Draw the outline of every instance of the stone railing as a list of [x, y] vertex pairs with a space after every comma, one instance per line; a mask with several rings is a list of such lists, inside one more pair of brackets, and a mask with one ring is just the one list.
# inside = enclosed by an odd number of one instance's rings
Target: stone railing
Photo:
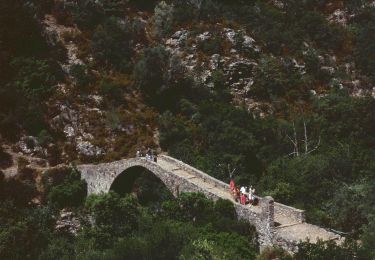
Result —
[[229, 185], [205, 173], [181, 161], [166, 155], [162, 155], [159, 157], [161, 157], [165, 160], [176, 165], [182, 169], [188, 172], [201, 179], [205, 182], [209, 183], [215, 186], [215, 187], [219, 187], [230, 190], [229, 189]]
[[274, 205], [275, 214], [281, 215], [284, 216], [293, 221], [296, 223], [301, 223], [305, 222], [305, 211], [279, 203], [275, 202]]
[[[176, 165], [184, 170], [189, 172], [199, 178], [203, 179], [204, 181], [213, 185], [216, 187], [220, 187], [229, 190], [230, 188], [228, 184], [216, 179], [209, 175], [181, 161], [166, 155], [161, 155], [162, 158], [167, 161]], [[297, 223], [301, 223], [305, 222], [305, 210], [300, 210], [280, 203], [274, 202], [274, 208], [275, 214], [282, 215], [289, 218]], [[254, 194], [254, 197], [261, 201], [263, 198]]]

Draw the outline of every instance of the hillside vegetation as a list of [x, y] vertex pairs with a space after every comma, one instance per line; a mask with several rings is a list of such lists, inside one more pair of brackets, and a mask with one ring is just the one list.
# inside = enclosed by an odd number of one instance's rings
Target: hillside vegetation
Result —
[[[225, 182], [229, 182], [229, 172], [235, 169], [235, 180], [239, 185], [254, 186], [260, 195], [270, 195], [277, 201], [306, 210], [308, 222], [341, 231], [347, 238], [347, 244], [340, 246], [332, 244], [301, 244], [297, 259], [370, 259], [375, 257], [375, 160], [375, 2], [368, 0], [277, 0], [273, 1], [215, 0], [162, 1], [150, 0], [27, 0], [0, 0], [0, 199], [0, 258], [37, 258], [48, 259], [58, 256], [95, 259], [111, 258], [147, 259], [160, 253], [160, 259], [221, 259], [225, 257], [237, 259], [252, 259], [258, 254], [253, 231], [231, 215], [223, 219], [204, 219], [196, 223], [198, 209], [177, 210], [179, 204], [199, 204], [212, 215], [223, 214], [216, 205], [195, 194], [176, 199], [166, 198], [154, 205], [143, 205], [136, 199], [112, 194], [85, 199], [85, 184], [79, 182], [78, 173], [68, 173], [66, 181], [60, 180], [47, 185], [37, 167], [76, 163], [103, 162], [134, 157], [136, 150], [148, 147], [165, 152], [192, 165]], [[76, 236], [55, 235], [54, 226], [59, 209], [70, 208], [84, 219], [89, 214], [103, 219], [102, 225], [92, 226], [88, 223]], [[106, 214], [132, 214], [126, 221], [115, 215], [116, 222], [107, 223]], [[289, 257], [285, 252], [274, 250], [259, 256], [271, 260], [274, 253]], [[11, 153], [26, 157], [17, 162], [11, 162]], [[106, 204], [111, 204], [110, 212], [101, 212]], [[233, 240], [240, 241], [234, 245], [228, 243]], [[21, 243], [23, 250], [15, 250]]]

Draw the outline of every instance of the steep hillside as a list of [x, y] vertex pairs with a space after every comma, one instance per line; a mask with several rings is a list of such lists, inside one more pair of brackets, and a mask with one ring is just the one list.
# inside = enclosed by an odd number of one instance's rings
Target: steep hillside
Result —
[[[258, 1], [234, 0], [86, 0], [0, 0], [0, 143], [0, 170], [10, 179], [21, 175], [36, 186], [41, 181], [40, 168], [64, 164], [111, 161], [134, 156], [137, 150], [149, 147], [160, 152], [166, 152], [224, 181], [229, 181], [229, 173], [234, 172], [236, 182], [244, 186], [254, 185], [260, 194], [271, 195], [277, 200], [306, 210], [309, 221], [322, 226], [339, 230], [356, 241], [361, 240], [365, 251], [371, 251], [374, 242], [375, 208], [374, 188], [375, 124], [375, 2], [371, 0], [280, 0]], [[36, 204], [40, 204], [41, 197], [30, 195]], [[24, 168], [28, 176], [22, 175]]]

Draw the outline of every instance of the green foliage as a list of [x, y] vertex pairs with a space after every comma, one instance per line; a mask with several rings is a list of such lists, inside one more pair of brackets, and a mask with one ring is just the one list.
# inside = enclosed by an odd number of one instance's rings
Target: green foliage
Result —
[[358, 18], [358, 22], [359, 32], [356, 39], [355, 58], [358, 65], [361, 70], [370, 78], [372, 82], [375, 82], [375, 59], [373, 50], [375, 46], [374, 44], [375, 40], [375, 24], [374, 20], [375, 16], [375, 11], [373, 8], [367, 11], [366, 11]]
[[372, 207], [370, 215], [368, 218], [368, 225], [365, 225], [363, 228], [363, 235], [361, 236], [361, 240], [363, 244], [363, 247], [368, 256], [372, 259], [375, 257], [374, 249], [375, 243], [375, 219], [374, 214], [375, 210], [374, 207]]
[[167, 74], [168, 62], [169, 60], [168, 53], [163, 46], [156, 46], [158, 47], [149, 48], [145, 49], [142, 57], [135, 67], [135, 76], [137, 85], [140, 89], [144, 95], [146, 99], [150, 102], [155, 102], [154, 99], [162, 90], [165, 86], [165, 81]]
[[222, 36], [218, 34], [215, 34], [210, 37], [210, 38], [206, 40], [201, 42], [198, 46], [198, 49], [208, 55], [218, 54], [222, 53], [223, 49], [223, 41]]
[[263, 250], [260, 255], [255, 259], [260, 260], [268, 260], [273, 259], [288, 260], [292, 260], [293, 258], [290, 254], [283, 249], [282, 248], [274, 247], [268, 247], [264, 249]]
[[[229, 177], [227, 171], [227, 165], [229, 164], [236, 168], [240, 172], [249, 174], [244, 179], [244, 181], [249, 181], [250, 176], [253, 178], [260, 174], [261, 166], [258, 157], [252, 152], [258, 147], [259, 143], [255, 137], [260, 130], [254, 118], [242, 110], [224, 104], [207, 102], [201, 104], [198, 110], [194, 115], [190, 122], [185, 122], [179, 118], [167, 117], [162, 117], [161, 128], [161, 146], [169, 149], [170, 153], [186, 162], [191, 163], [211, 174], [216, 177], [227, 181]], [[195, 140], [196, 144], [190, 141]]]
[[97, 1], [91, 0], [87, 1], [78, 1], [73, 10], [72, 9], [73, 16], [73, 20], [80, 28], [92, 30], [93, 29], [104, 20], [105, 16], [104, 15], [104, 10], [98, 5]]
[[185, 246], [179, 259], [183, 260], [188, 259], [230, 259], [228, 258], [227, 258], [226, 254], [222, 255], [217, 246], [212, 242], [205, 239], [204, 240], [200, 239], [192, 241], [193, 242]]
[[117, 69], [121, 71], [129, 71], [130, 59], [133, 52], [132, 38], [131, 25], [129, 21], [123, 22], [117, 18], [111, 17], [102, 24], [98, 25], [95, 30], [92, 38], [92, 42], [91, 47], [94, 57], [99, 64], [108, 66], [111, 65]]
[[77, 86], [82, 89], [88, 89], [89, 84], [92, 83], [93, 79], [93, 77], [90, 73], [88, 66], [84, 65], [76, 64], [71, 67], [70, 72], [71, 75], [75, 80]]
[[11, 166], [13, 163], [11, 155], [4, 151], [3, 147], [0, 144], [0, 169], [5, 169]]
[[318, 43], [321, 47], [331, 49], [340, 49], [342, 42], [342, 36], [341, 32], [338, 27], [331, 26], [327, 24], [325, 17], [321, 13], [313, 11], [314, 12], [308, 12], [304, 13], [300, 22], [302, 28], [308, 35], [311, 40]]
[[48, 243], [52, 233], [52, 223], [53, 223], [51, 211], [47, 208], [28, 210], [29, 209], [23, 210], [16, 209], [13, 205], [4, 203], [1, 203], [0, 207], [2, 212], [0, 222], [2, 228], [0, 230], [0, 259], [36, 259]]
[[44, 176], [47, 194], [47, 200], [53, 205], [59, 208], [70, 207], [77, 207], [82, 205], [86, 197], [87, 193], [87, 185], [85, 181], [81, 179], [80, 173], [73, 169], [66, 169], [66, 171], [59, 172], [60, 176], [54, 175], [47, 171]]
[[48, 243], [48, 247], [40, 254], [38, 259], [45, 260], [53, 259], [57, 259], [68, 260], [74, 258], [74, 247], [70, 240], [69, 239], [62, 237], [55, 237]]
[[298, 251], [295, 255], [294, 258], [298, 260], [313, 259], [320, 259], [324, 260], [327, 259], [340, 260], [347, 260], [356, 258], [359, 259], [368, 259], [362, 248], [355, 242], [349, 241], [344, 242], [342, 246], [337, 245], [334, 241], [327, 241], [325, 242], [319, 241], [315, 244], [313, 244], [308, 242], [304, 242], [300, 243], [298, 247]]
[[302, 76], [299, 71], [290, 64], [288, 64], [272, 56], [265, 56], [261, 58], [259, 66], [256, 67], [255, 74], [255, 83], [251, 91], [251, 92], [257, 99], [264, 100], [276, 100], [280, 98], [286, 98], [295, 101], [302, 99], [307, 99], [309, 95], [306, 86], [308, 84], [307, 79]]
[[159, 37], [163, 37], [165, 36], [172, 31], [173, 21], [173, 6], [169, 5], [164, 1], [160, 1], [155, 8], [153, 20], [154, 26], [153, 24], [154, 28], [153, 28], [155, 36]]
[[20, 207], [25, 207], [30, 204], [31, 199], [35, 197], [37, 193], [36, 187], [34, 182], [30, 180], [22, 180], [8, 179], [4, 179], [0, 185], [0, 197], [4, 200], [9, 200], [13, 202], [15, 206]]
[[51, 72], [51, 68], [46, 60], [39, 60], [32, 58], [16, 58], [11, 63], [12, 68], [17, 72], [13, 83], [16, 88], [20, 90], [23, 95], [30, 100], [37, 101], [44, 98], [51, 93], [52, 85], [56, 82], [55, 75]]
[[122, 102], [123, 104], [123, 95], [122, 86], [118, 84], [115, 82], [111, 81], [108, 79], [103, 79], [100, 85], [100, 93], [107, 98], [108, 98], [111, 104], [120, 105]]
[[90, 214], [94, 217], [96, 226], [95, 232], [104, 232], [105, 234], [108, 232], [112, 235], [123, 236], [127, 235], [138, 226], [138, 220], [139, 214], [138, 204], [137, 200], [133, 196], [129, 196], [122, 198], [117, 194], [113, 192], [109, 192], [108, 194], [100, 195], [93, 195], [88, 198], [86, 202], [85, 206]]

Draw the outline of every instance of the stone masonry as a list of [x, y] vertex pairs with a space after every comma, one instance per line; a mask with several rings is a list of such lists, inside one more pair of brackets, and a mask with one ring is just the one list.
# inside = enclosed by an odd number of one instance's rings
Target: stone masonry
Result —
[[127, 170], [133, 167], [141, 167], [146, 169], [151, 172], [162, 181], [175, 197], [184, 192], [201, 192], [211, 199], [218, 200], [219, 198], [231, 200], [234, 204], [238, 218], [246, 221], [255, 226], [258, 234], [258, 239], [261, 249], [273, 245], [278, 245], [292, 252], [296, 250], [296, 246], [299, 241], [307, 239], [314, 242], [318, 239], [329, 240], [335, 239], [340, 240], [339, 236], [318, 227], [305, 223], [304, 211], [293, 208], [276, 202], [270, 197], [259, 198], [259, 205], [255, 206], [245, 206], [235, 202], [229, 192], [229, 185], [206, 174], [184, 163], [166, 155], [159, 156], [157, 163], [141, 158], [130, 159], [95, 165], [79, 165], [77, 168], [81, 173], [82, 178], [88, 183], [88, 194], [94, 194], [105, 193], [109, 191], [114, 180], [121, 174], [126, 174]]

